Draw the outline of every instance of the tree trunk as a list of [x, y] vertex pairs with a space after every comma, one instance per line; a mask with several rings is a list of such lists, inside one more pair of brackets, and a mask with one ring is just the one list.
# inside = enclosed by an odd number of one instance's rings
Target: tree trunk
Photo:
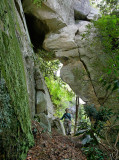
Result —
[[77, 128], [78, 120], [78, 116], [79, 104], [79, 96], [76, 96], [76, 107], [75, 120], [74, 133], [75, 135]]

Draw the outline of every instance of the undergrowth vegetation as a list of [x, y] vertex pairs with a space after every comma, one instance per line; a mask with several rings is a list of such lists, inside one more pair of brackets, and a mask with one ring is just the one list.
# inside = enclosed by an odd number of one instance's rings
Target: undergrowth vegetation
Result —
[[[83, 146], [82, 150], [86, 155], [88, 160], [96, 160], [113, 159], [117, 160], [118, 159], [119, 143], [119, 131], [118, 118], [116, 117], [114, 112], [110, 109], [109, 109], [102, 107], [97, 111], [94, 105], [84, 105], [85, 113], [90, 119], [91, 123], [91, 126], [88, 122], [87, 124], [84, 128], [80, 128], [80, 126], [75, 136], [81, 136], [80, 139]], [[110, 120], [113, 118], [114, 122], [112, 125]]]

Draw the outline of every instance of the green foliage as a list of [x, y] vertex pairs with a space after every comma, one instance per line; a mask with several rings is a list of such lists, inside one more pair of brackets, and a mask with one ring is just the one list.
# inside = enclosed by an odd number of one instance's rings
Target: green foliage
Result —
[[[113, 115], [113, 114], [112, 110], [104, 108], [105, 107], [99, 107], [101, 108], [97, 111], [94, 106], [95, 105], [88, 105], [86, 106], [85, 107], [85, 113], [90, 119], [94, 121], [91, 126], [87, 125], [87, 128], [84, 128], [80, 130], [78, 130], [75, 136], [82, 135], [84, 135], [81, 138], [81, 142], [84, 146], [83, 150], [89, 160], [96, 159], [94, 160], [100, 159], [98, 160], [102, 159], [103, 160], [105, 157], [106, 156], [100, 148], [99, 146], [100, 142], [100, 139], [104, 139], [105, 140], [107, 139], [105, 134], [105, 130], [107, 130], [108, 126], [106, 124]], [[115, 128], [115, 136], [119, 135], [118, 134], [118, 126], [116, 130]], [[113, 144], [115, 144], [115, 139], [113, 136], [113, 142], [111, 141], [109, 141]], [[113, 132], [114, 134], [114, 129]]]
[[89, 105], [91, 106], [87, 105], [83, 108], [85, 109], [85, 113], [90, 119], [95, 121], [94, 125], [94, 129], [96, 129], [97, 134], [101, 132], [101, 130], [103, 130], [105, 125], [108, 120], [109, 122], [109, 120], [113, 115], [112, 109], [108, 109], [105, 107], [100, 106], [100, 109], [97, 111], [94, 105]]
[[[84, 105], [81, 105], [80, 103], [78, 117], [79, 117], [78, 120], [77, 131], [84, 130], [88, 128], [90, 128], [91, 124], [89, 117], [87, 117], [86, 113], [85, 115]], [[75, 105], [75, 104], [74, 103], [74, 105]]]
[[103, 12], [101, 13], [107, 15], [108, 14], [112, 14], [113, 12], [118, 10], [119, 9], [118, 0], [102, 0], [98, 2], [97, 7], [99, 7], [101, 12]]
[[[108, 15], [103, 15], [96, 21], [94, 21], [92, 25], [88, 25], [87, 28], [88, 29], [87, 33], [82, 35], [82, 38], [86, 38], [84, 39], [87, 40], [89, 44], [89, 49], [92, 53], [96, 54], [96, 50], [98, 52], [97, 57], [98, 61], [95, 60], [96, 63], [93, 65], [97, 65], [101, 60], [102, 66], [100, 66], [100, 71], [103, 73], [99, 80], [99, 83], [102, 83], [102, 87], [105, 88], [106, 92], [104, 103], [114, 91], [119, 90], [119, 48], [119, 36], [118, 38], [119, 32], [119, 19], [117, 15], [112, 14]], [[93, 32], [94, 36], [92, 40], [93, 41], [89, 41], [90, 36]]]
[[[41, 65], [39, 66], [42, 73], [44, 77], [56, 76], [55, 75], [56, 72], [59, 68], [60, 62], [58, 60], [48, 61], [47, 61], [43, 59], [44, 57], [42, 54], [42, 52], [44, 54], [46, 53], [41, 51], [41, 54], [38, 55], [36, 55], [35, 60], [36, 65], [39, 64]], [[51, 57], [52, 53], [51, 55], [48, 51], [48, 53], [46, 52], [48, 56], [46, 57], [49, 57], [49, 53]]]
[[[119, 133], [119, 125], [115, 123], [116, 124], [111, 124], [110, 121], [111, 118], [117, 118], [110, 108], [109, 109], [102, 107], [97, 111], [94, 109], [94, 105], [90, 105], [92, 106], [87, 106], [87, 109], [85, 106], [85, 110], [88, 117], [92, 117], [94, 123], [89, 127], [87, 124], [87, 129], [85, 128], [81, 130], [78, 130], [76, 136], [81, 135], [82, 135], [81, 139], [81, 143], [82, 143], [84, 147], [83, 150], [89, 160], [96, 159], [104, 159], [108, 156], [107, 155], [111, 157], [116, 157], [117, 154], [119, 149], [118, 137]], [[108, 145], [105, 144], [106, 150], [105, 154], [100, 146], [101, 142], [100, 139], [107, 143]], [[115, 158], [115, 160], [117, 159], [119, 158]]]
[[52, 60], [53, 60], [54, 57], [55, 59], [55, 54], [52, 50], [52, 52], [47, 51], [42, 49], [43, 50], [38, 50], [37, 53], [39, 56], [41, 58], [47, 61]]
[[58, 60], [47, 61], [50, 59], [53, 57], [54, 57], [54, 53], [45, 51], [43, 50], [39, 50], [37, 55], [34, 57], [36, 65], [39, 64], [41, 65], [39, 67], [42, 73], [45, 78], [45, 81], [49, 90], [49, 91], [51, 98], [52, 101], [55, 107], [55, 115], [58, 116], [62, 116], [62, 112], [64, 112], [64, 109], [68, 107], [69, 101], [72, 101], [73, 96], [74, 98], [74, 94], [73, 92], [68, 90], [68, 85], [64, 82], [60, 78], [56, 76], [56, 73], [60, 66], [60, 61]]
[[103, 47], [103, 51], [107, 54], [111, 55], [113, 52], [113, 54], [115, 53], [116, 55], [115, 51], [118, 52], [118, 50], [117, 50], [119, 46], [118, 45], [119, 40], [118, 38], [119, 32], [119, 28], [118, 26], [119, 22], [119, 18], [117, 17], [115, 16], [117, 15], [106, 15], [108, 16], [103, 16], [95, 22], [94, 23], [95, 28], [99, 29], [98, 30], [99, 38]]
[[50, 92], [51, 98], [56, 110], [56, 114], [57, 116], [61, 116], [62, 112], [61, 114], [60, 110], [64, 110], [64, 108], [67, 108], [68, 103], [70, 100], [71, 102], [74, 95], [72, 91], [68, 91], [66, 84], [59, 78], [58, 77], [55, 79], [52, 77], [46, 77], [45, 80]]
[[90, 121], [89, 123], [88, 119], [84, 119], [82, 118], [78, 124], [78, 131], [81, 130], [82, 130], [86, 129], [90, 127]]
[[97, 121], [101, 121], [106, 122], [107, 121], [111, 118], [112, 114], [113, 114], [112, 109], [108, 109], [103, 107], [100, 107], [99, 111], [97, 113], [96, 119]]
[[103, 160], [108, 156], [103, 152], [102, 151], [102, 150], [94, 144], [92, 144], [92, 145], [88, 147], [85, 147], [84, 146], [83, 151], [87, 157], [87, 160]]
[[106, 122], [108, 119], [109, 121], [109, 119], [112, 115], [113, 114], [112, 109], [108, 109], [104, 107], [101, 106], [99, 110], [97, 111], [94, 105], [93, 104], [91, 105], [86, 105], [84, 106], [85, 112], [85, 114], [89, 117], [91, 117], [95, 120], [100, 121], [98, 120]]
[[[33, 138], [31, 130], [30, 114], [29, 109], [29, 103], [27, 90], [26, 79], [24, 64], [20, 47], [22, 46], [20, 35], [22, 34], [17, 20], [17, 15], [15, 11], [14, 4], [12, 0], [9, 1], [5, 0], [1, 0], [0, 3], [0, 18], [1, 16], [0, 24], [1, 28], [0, 29], [0, 65], [1, 73], [5, 80], [8, 91], [10, 96], [10, 100], [8, 102], [7, 98], [9, 99], [9, 96], [5, 96], [4, 98], [5, 99], [7, 104], [9, 102], [12, 106], [6, 105], [8, 104], [3, 105], [4, 101], [2, 99], [3, 110], [4, 114], [2, 114], [2, 123], [0, 123], [0, 128], [5, 128], [4, 131], [4, 136], [3, 143], [5, 140], [5, 144], [7, 144], [9, 148], [5, 147], [3, 148], [8, 152], [13, 149], [15, 152], [11, 154], [11, 158], [12, 159], [24, 159], [29, 146], [33, 145]], [[11, 117], [10, 115], [14, 116], [13, 117], [12, 126], [10, 121]], [[9, 133], [7, 133], [7, 129], [8, 128], [10, 128]], [[12, 136], [10, 132], [14, 132]], [[15, 155], [15, 153], [17, 158], [13, 158]], [[8, 116], [8, 120], [7, 118], [6, 116]], [[9, 127], [6, 128], [7, 125]], [[18, 154], [17, 156], [17, 152], [19, 152]], [[17, 142], [18, 140], [19, 144]], [[11, 149], [10, 147], [11, 144]]]
[[91, 118], [96, 119], [97, 113], [97, 111], [95, 107], [94, 108], [94, 104], [90, 105], [85, 105], [84, 108], [85, 111], [87, 116], [90, 118], [93, 117]]
[[[106, 96], [109, 97], [112, 93], [112, 92], [118, 89], [119, 89], [119, 81], [118, 77], [119, 73], [119, 36], [118, 38], [119, 32], [119, 26], [118, 28], [119, 22], [119, 18], [115, 15], [106, 15], [108, 16], [103, 16], [96, 22], [94, 22], [94, 25], [95, 27], [98, 31], [98, 41], [102, 42], [101, 43], [102, 48], [103, 52], [106, 56], [105, 64], [106, 64], [103, 71], [104, 71], [104, 75], [101, 77], [100, 82], [101, 82], [103, 86], [105, 86], [107, 91], [111, 90], [111, 92]], [[112, 76], [113, 73], [113, 78]]]
[[32, 0], [34, 4], [38, 6], [39, 7], [41, 7], [44, 0]]

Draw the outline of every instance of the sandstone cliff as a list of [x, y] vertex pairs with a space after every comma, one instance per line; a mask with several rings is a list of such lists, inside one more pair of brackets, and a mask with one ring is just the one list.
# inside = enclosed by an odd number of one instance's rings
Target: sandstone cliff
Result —
[[106, 65], [106, 61], [107, 57], [100, 52], [101, 48], [99, 43], [97, 46], [91, 46], [91, 40], [93, 43], [93, 38], [94, 36], [92, 27], [92, 33], [88, 38], [88, 40], [82, 38], [82, 35], [86, 34], [87, 30], [87, 25], [91, 24], [91, 20], [99, 16], [99, 13], [97, 9], [93, 8], [90, 4], [89, 0], [74, 0], [76, 1], [69, 0], [67, 4], [67, 0], [62, 1], [60, 0], [54, 0], [52, 1], [48, 0], [43, 2], [41, 7], [38, 6], [27, 0], [23, 0], [23, 6], [27, 21], [28, 27], [32, 42], [37, 50], [37, 48], [43, 48], [48, 51], [53, 51], [55, 54], [55, 58], [59, 59], [63, 64], [61, 71], [61, 78], [67, 83], [68, 83], [75, 93], [80, 96], [83, 100], [89, 104], [94, 104], [97, 108], [102, 105], [106, 106], [108, 105], [114, 107], [117, 102], [117, 98], [116, 94], [110, 95], [108, 98], [106, 88], [102, 87], [102, 84], [99, 83], [99, 79], [103, 73], [103, 69]]

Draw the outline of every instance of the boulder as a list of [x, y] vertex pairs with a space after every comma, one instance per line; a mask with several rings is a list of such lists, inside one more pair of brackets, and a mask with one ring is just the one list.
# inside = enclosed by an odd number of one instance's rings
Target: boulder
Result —
[[47, 101], [44, 93], [40, 91], [37, 91], [36, 96], [36, 112], [37, 114], [41, 113], [45, 113], [48, 114], [47, 111]]
[[73, 3], [74, 10], [75, 20], [81, 20], [84, 19], [82, 20], [87, 19], [87, 15], [88, 15], [91, 9], [90, 3], [89, 0], [74, 0], [74, 5]]
[[87, 14], [87, 19], [90, 20], [96, 20], [100, 15], [99, 10], [95, 8], [91, 7], [91, 9], [88, 15]]
[[51, 127], [57, 131], [59, 133], [63, 135], [65, 135], [65, 130], [63, 124], [60, 120], [61, 119], [56, 118], [52, 120]]
[[48, 117], [45, 113], [41, 113], [39, 114], [38, 114], [35, 116], [38, 120], [40, 123], [40, 124], [46, 131], [51, 132], [51, 124]]
[[84, 101], [89, 102], [96, 103], [94, 104], [99, 105], [97, 98], [95, 95], [94, 90], [92, 85], [91, 80], [88, 74], [87, 69], [88, 68], [85, 68], [83, 63], [79, 60], [75, 60], [70, 63], [66, 65], [64, 65], [61, 69], [61, 76], [63, 80], [64, 81], [70, 85], [70, 86], [76, 94], [77, 95], [79, 95]]
[[36, 114], [43, 113], [47, 114], [49, 118], [52, 118], [54, 113], [53, 104], [52, 104], [48, 89], [46, 85], [43, 77], [41, 72], [40, 71], [38, 64], [36, 67], [35, 65], [35, 82], [36, 86], [35, 84], [36, 96]]
[[79, 53], [78, 48], [74, 49], [64, 51], [60, 50], [59, 50], [55, 52], [57, 58], [65, 57], [69, 58], [70, 57], [74, 57], [72, 58], [77, 57], [79, 57]]
[[62, 28], [64, 29], [60, 29], [58, 32], [60, 33], [55, 34], [57, 33], [51, 33], [46, 36], [43, 44], [44, 49], [49, 50], [56, 50], [54, 51], [62, 49], [63, 50], [69, 50], [77, 47], [77, 46], [74, 40], [75, 34], [76, 33], [78, 29], [76, 25], [74, 24], [72, 25], [67, 25], [69, 26]]
[[47, 25], [50, 31], [56, 31], [60, 29], [69, 24], [73, 24], [74, 22], [74, 11], [72, 6], [73, 0], [69, 0], [67, 4], [67, 0], [62, 0], [64, 1], [58, 0], [51, 0], [45, 1], [42, 3], [42, 7], [36, 5], [32, 3], [32, 1], [27, 0], [23, 0], [23, 5], [25, 13], [30, 14], [31, 14], [37, 18], [39, 20], [43, 21], [44, 24]]
[[99, 17], [99, 10], [96, 8], [91, 7], [90, 2], [89, 0], [74, 0], [73, 6], [74, 10], [74, 14], [75, 20], [93, 20], [97, 17]]

